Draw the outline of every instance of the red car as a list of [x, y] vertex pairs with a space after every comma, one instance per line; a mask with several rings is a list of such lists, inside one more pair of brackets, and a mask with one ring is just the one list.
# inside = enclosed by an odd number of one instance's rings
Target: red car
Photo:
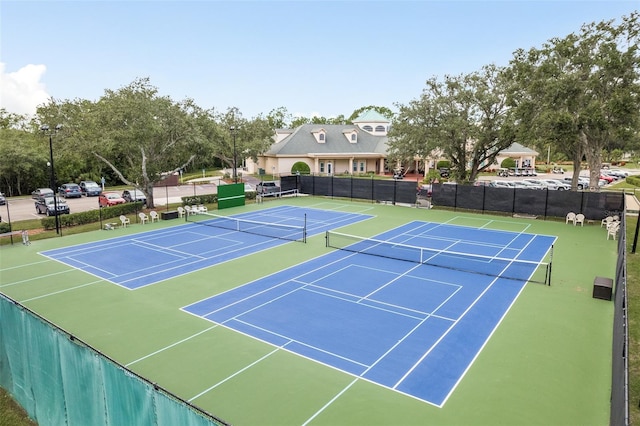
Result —
[[120, 194], [116, 192], [105, 192], [99, 195], [99, 207], [105, 207], [112, 206], [126, 203], [126, 199], [122, 198]]
[[615, 178], [611, 176], [603, 174], [601, 174], [599, 178], [600, 179], [608, 181], [607, 182], [607, 183], [611, 183], [616, 180], [615, 179]]

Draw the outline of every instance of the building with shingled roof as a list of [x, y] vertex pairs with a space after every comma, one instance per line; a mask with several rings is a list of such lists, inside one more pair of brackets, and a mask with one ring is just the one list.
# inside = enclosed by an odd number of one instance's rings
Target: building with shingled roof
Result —
[[297, 162], [303, 162], [308, 165], [312, 174], [321, 175], [346, 174], [384, 174], [387, 168], [386, 163], [389, 125], [391, 121], [374, 110], [367, 110], [355, 119], [351, 125], [309, 124], [302, 125], [295, 129], [278, 129], [275, 134], [274, 143], [268, 151], [258, 157], [257, 163], [247, 160], [247, 172], [252, 173], [260, 172], [277, 175], [290, 173], [293, 165]]

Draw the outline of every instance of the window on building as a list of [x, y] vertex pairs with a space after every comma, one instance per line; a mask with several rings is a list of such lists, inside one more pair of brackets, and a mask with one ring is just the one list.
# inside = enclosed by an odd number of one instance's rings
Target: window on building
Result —
[[358, 165], [356, 161], [354, 161], [352, 165], [352, 170], [353, 172], [357, 172], [358, 168]]
[[377, 125], [379, 126], [376, 126], [375, 131], [378, 132], [385, 132], [385, 127], [381, 125]]
[[366, 126], [363, 126], [363, 130], [370, 132], [374, 131], [373, 130], [372, 126], [368, 125], [364, 125]]
[[319, 164], [320, 168], [320, 173], [324, 173], [325, 169], [325, 165], [324, 162], [320, 162]]
[[361, 162], [359, 163], [360, 171], [361, 172], [365, 172], [365, 162]]
[[357, 141], [357, 137], [356, 133], [352, 133], [351, 136], [351, 142], [355, 142]]
[[319, 139], [320, 141], [324, 141], [325, 140], [325, 136], [324, 133], [320, 133], [319, 135]]

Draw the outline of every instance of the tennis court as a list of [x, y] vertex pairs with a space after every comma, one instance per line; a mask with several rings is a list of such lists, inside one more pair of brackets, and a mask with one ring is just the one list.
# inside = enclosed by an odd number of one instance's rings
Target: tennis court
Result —
[[[197, 261], [197, 251], [217, 249], [207, 233], [219, 232], [233, 238], [253, 238], [253, 234], [170, 220], [111, 231], [100, 230], [0, 248], [0, 291], [149, 381], [234, 425], [414, 425], [565, 424], [600, 425], [609, 422], [613, 304], [591, 297], [594, 276], [614, 277], [618, 243], [608, 239], [599, 224], [576, 227], [561, 222], [441, 210], [428, 210], [316, 197], [299, 197], [231, 208], [225, 215], [300, 227], [307, 212], [307, 244], [268, 236], [271, 246], [246, 243], [225, 261], [211, 253], [212, 265], [177, 274], [169, 270], [131, 291], [134, 275], [119, 278], [86, 268], [88, 263], [123, 276], [117, 265], [170, 269], [164, 261], [134, 258], [138, 250], [153, 258], [156, 244], [162, 248], [160, 257], [174, 254], [169, 247], [189, 253], [177, 265]], [[549, 262], [548, 248], [553, 243], [552, 284], [523, 283], [535, 264]], [[534, 271], [531, 280], [545, 282], [544, 266]], [[446, 250], [454, 256], [430, 256], [431, 250]], [[182, 233], [195, 231], [187, 244], [181, 244]], [[459, 266], [473, 263], [474, 273]], [[210, 239], [197, 250], [199, 238]], [[204, 214], [189, 220], [206, 221]], [[26, 357], [36, 351], [25, 346]], [[428, 264], [441, 259], [439, 267]]]
[[191, 221], [183, 226], [131, 235], [43, 252], [43, 255], [129, 289], [135, 289], [169, 279], [280, 245], [290, 241], [305, 242], [307, 237], [366, 219], [371, 216], [354, 213], [336, 212], [290, 206], [281, 206], [263, 211], [241, 214], [232, 218], [209, 214], [202, 214], [187, 218]]
[[[373, 239], [362, 239], [338, 233], [326, 233], [328, 245], [345, 249], [328, 254], [184, 308], [188, 312], [302, 356], [435, 405], [442, 406], [525, 285], [533, 276], [551, 250], [555, 237], [415, 221], [381, 234]], [[332, 238], [348, 242], [332, 242]]]

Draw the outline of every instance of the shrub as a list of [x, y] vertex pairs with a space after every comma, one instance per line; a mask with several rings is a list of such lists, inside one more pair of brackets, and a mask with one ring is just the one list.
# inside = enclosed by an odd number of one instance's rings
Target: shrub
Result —
[[188, 196], [182, 197], [182, 202], [183, 206], [186, 205], [212, 204], [216, 204], [218, 200], [217, 198], [217, 194], [207, 194], [203, 195]]
[[[67, 227], [98, 222], [101, 218], [104, 220], [141, 211], [143, 206], [143, 202], [135, 202], [133, 203], [127, 203], [109, 207], [104, 207], [98, 210], [92, 210], [78, 213], [74, 213], [67, 215], [58, 215], [60, 227]], [[47, 230], [55, 229], [55, 217], [47, 217], [40, 220], [44, 229]]]
[[441, 160], [437, 162], [436, 167], [438, 169], [445, 168], [449, 169], [451, 168], [450, 163], [450, 161], [446, 160]]
[[293, 164], [291, 169], [291, 173], [294, 174], [298, 174], [296, 173], [303, 174], [310, 174], [310, 168], [308, 164], [304, 162], [300, 161]]
[[516, 167], [516, 163], [514, 159], [512, 158], [505, 158], [501, 163], [500, 167], [503, 168], [514, 168]]

